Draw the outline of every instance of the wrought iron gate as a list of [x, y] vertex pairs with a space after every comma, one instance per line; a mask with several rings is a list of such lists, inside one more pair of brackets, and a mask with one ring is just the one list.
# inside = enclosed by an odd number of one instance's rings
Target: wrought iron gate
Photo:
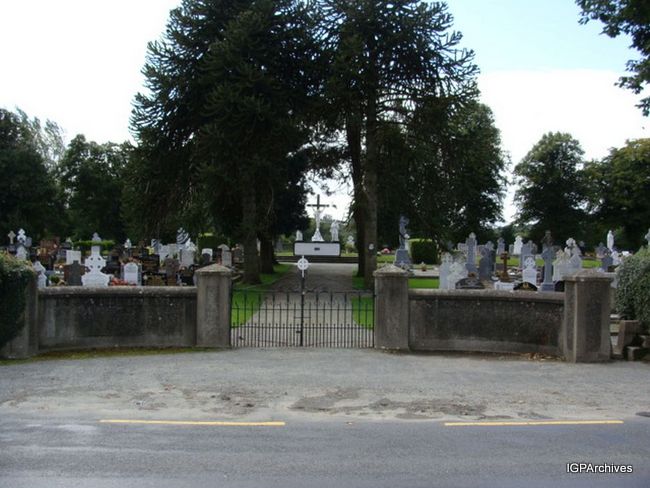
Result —
[[231, 302], [231, 347], [318, 347], [341, 348], [370, 348], [374, 346], [374, 295], [370, 292], [359, 291], [339, 292], [298, 291], [294, 292], [234, 290]]

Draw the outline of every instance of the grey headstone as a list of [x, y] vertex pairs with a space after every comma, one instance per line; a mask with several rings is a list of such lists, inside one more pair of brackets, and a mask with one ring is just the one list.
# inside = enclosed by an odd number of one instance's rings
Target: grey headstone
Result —
[[67, 285], [72, 286], [82, 286], [82, 276], [85, 270], [85, 269], [79, 262], [75, 261], [75, 262], [71, 264], [64, 267], [65, 279]]
[[552, 246], [545, 248], [542, 254], [542, 257], [544, 261], [544, 272], [543, 281], [541, 285], [541, 291], [546, 292], [554, 291], [553, 276], [553, 260], [556, 255], [554, 251]]
[[479, 261], [479, 267], [478, 271], [480, 280], [490, 280], [492, 276], [493, 268], [493, 264], [490, 256], [491, 252], [486, 246], [481, 251], [481, 257]]
[[501, 255], [504, 251], [505, 253], [506, 247], [505, 241], [504, 239], [500, 237], [497, 241], [497, 252], [496, 250], [497, 255]]
[[466, 266], [468, 273], [472, 273], [476, 274], [478, 270], [476, 266], [476, 235], [472, 232], [466, 241], [467, 249], [467, 261]]

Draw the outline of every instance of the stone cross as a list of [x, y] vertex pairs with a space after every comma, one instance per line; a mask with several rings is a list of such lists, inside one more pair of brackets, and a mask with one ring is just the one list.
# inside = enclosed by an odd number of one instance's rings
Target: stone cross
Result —
[[469, 273], [477, 274], [476, 259], [476, 236], [472, 231], [466, 241], [467, 249], [467, 259], [466, 268]]
[[25, 245], [27, 241], [27, 237], [25, 233], [24, 229], [20, 228], [18, 233], [17, 240], [19, 244]]
[[547, 292], [548, 291], [554, 291], [553, 274], [553, 260], [555, 256], [552, 245], [548, 247], [546, 247], [541, 255], [544, 261], [544, 272], [543, 281], [541, 285], [541, 291]]
[[508, 252], [505, 252], [501, 253], [500, 257], [503, 261], [503, 268], [502, 272], [499, 277], [501, 282], [510, 282], [510, 278], [508, 272], [508, 264], [509, 254]]
[[542, 241], [542, 245], [543, 249], [548, 248], [552, 248], [553, 246], [553, 238], [550, 230], [547, 230]]
[[317, 200], [316, 204], [307, 204], [308, 207], [315, 207], [314, 216], [315, 214], [315, 227], [316, 227], [314, 235], [312, 238], [312, 242], [322, 242], [323, 240], [320, 230], [321, 209], [331, 206], [329, 205], [320, 203], [320, 195], [317, 195]]
[[90, 272], [84, 274], [81, 278], [83, 286], [96, 287], [104, 287], [108, 286], [110, 279], [109, 275], [105, 274], [101, 271], [106, 265], [106, 260], [101, 256], [99, 243], [101, 242], [101, 238], [95, 233], [92, 240], [93, 244], [91, 248], [91, 256], [85, 259], [84, 265], [88, 270]]
[[12, 229], [7, 235], [9, 237], [10, 241], [10, 245], [12, 245], [14, 244], [14, 240], [16, 236]]

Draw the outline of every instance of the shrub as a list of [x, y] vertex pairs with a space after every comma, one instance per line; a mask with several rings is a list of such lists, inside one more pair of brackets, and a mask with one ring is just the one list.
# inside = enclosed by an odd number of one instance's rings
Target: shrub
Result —
[[411, 257], [414, 264], [418, 264], [422, 262], [430, 264], [434, 264], [438, 263], [438, 251], [436, 243], [430, 240], [424, 239], [410, 239]]
[[[82, 240], [74, 242], [74, 246], [83, 252], [86, 252], [90, 251], [93, 245], [97, 245], [91, 240]], [[111, 251], [115, 246], [115, 240], [103, 240], [98, 243], [101, 247], [101, 251]]]
[[617, 312], [626, 318], [640, 321], [646, 329], [650, 328], [650, 250], [647, 248], [642, 248], [639, 252], [624, 259], [622, 263], [617, 270], [618, 276], [618, 286], [616, 292], [616, 306]]
[[16, 259], [12, 256], [0, 253], [0, 348], [17, 336], [24, 325], [25, 294], [25, 290], [30, 281], [34, 279], [34, 273], [32, 267], [28, 262]]

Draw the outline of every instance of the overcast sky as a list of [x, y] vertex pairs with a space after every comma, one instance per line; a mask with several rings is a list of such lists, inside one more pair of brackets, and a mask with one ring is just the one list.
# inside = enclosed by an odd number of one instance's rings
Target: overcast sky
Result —
[[[611, 39], [599, 34], [601, 27], [598, 23], [578, 25], [579, 10], [572, 0], [450, 0], [448, 4], [455, 19], [455, 28], [464, 34], [462, 45], [475, 51], [475, 60], [481, 70], [479, 81], [483, 101], [491, 107], [502, 136], [503, 147], [516, 164], [547, 131], [567, 131], [581, 142], [588, 158], [601, 158], [613, 147], [620, 147], [628, 139], [650, 137], [648, 121], [635, 106], [640, 97], [615, 86], [615, 82], [624, 71], [626, 61], [637, 54], [629, 48], [627, 39]], [[14, 110], [17, 106], [31, 116], [55, 121], [64, 129], [68, 140], [80, 133], [98, 142], [131, 140], [128, 128], [133, 97], [142, 87], [143, 78], [140, 71], [144, 64], [147, 42], [158, 39], [164, 30], [170, 9], [180, 4], [180, 0], [0, 0], [0, 107]], [[338, 204], [335, 216], [343, 217], [347, 198], [339, 196], [329, 199]], [[513, 213], [512, 205], [507, 204], [506, 218]]]

